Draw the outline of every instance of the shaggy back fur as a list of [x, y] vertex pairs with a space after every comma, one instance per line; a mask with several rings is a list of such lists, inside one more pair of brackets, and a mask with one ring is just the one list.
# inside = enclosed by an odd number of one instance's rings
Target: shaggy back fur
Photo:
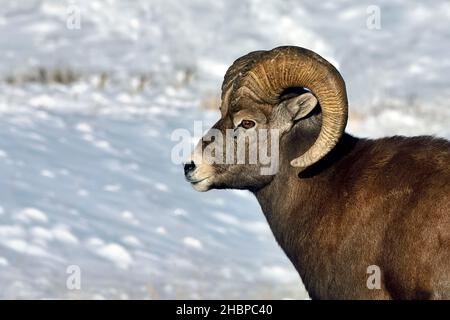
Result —
[[[430, 137], [394, 137], [377, 140], [358, 139], [346, 134], [342, 138], [334, 150], [322, 160], [298, 175], [295, 169], [289, 166], [289, 156], [284, 159], [281, 169], [272, 182], [259, 190], [255, 194], [277, 240], [298, 271], [312, 299], [450, 299], [450, 142]], [[367, 285], [368, 269], [373, 264], [381, 269], [381, 289], [369, 289]], [[298, 129], [302, 137], [310, 135], [310, 144], [315, 135]], [[299, 152], [286, 150], [285, 155]]]

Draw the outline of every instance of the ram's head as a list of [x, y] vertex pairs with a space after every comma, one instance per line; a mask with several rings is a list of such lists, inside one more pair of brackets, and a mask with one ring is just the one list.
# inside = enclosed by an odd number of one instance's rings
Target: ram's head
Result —
[[[252, 52], [236, 60], [226, 73], [222, 87], [221, 118], [198, 144], [191, 158], [184, 166], [186, 178], [197, 191], [206, 191], [213, 188], [233, 188], [255, 190], [269, 183], [276, 171], [263, 171], [268, 167], [278, 167], [263, 161], [262, 148], [271, 159], [283, 165], [304, 169], [317, 162], [332, 150], [344, 132], [347, 119], [347, 99], [344, 81], [337, 70], [327, 61], [313, 52], [299, 47], [284, 46], [268, 51], [260, 51]], [[301, 136], [305, 129], [315, 134], [314, 141], [308, 143], [306, 137]]]

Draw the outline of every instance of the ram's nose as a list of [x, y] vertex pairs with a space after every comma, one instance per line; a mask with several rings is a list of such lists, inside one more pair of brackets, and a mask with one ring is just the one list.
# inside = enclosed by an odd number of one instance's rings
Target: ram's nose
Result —
[[192, 161], [185, 163], [184, 166], [184, 173], [187, 178], [190, 174], [191, 173], [195, 170], [196, 166], [194, 162]]

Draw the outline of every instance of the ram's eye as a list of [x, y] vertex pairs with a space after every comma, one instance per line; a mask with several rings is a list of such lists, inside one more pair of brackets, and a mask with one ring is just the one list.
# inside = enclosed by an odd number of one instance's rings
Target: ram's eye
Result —
[[249, 129], [255, 126], [255, 122], [252, 120], [242, 120], [241, 125], [244, 129]]

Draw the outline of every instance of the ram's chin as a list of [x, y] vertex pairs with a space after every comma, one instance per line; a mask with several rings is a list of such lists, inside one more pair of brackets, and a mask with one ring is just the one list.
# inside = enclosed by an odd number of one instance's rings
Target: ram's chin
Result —
[[192, 187], [197, 191], [201, 192], [205, 192], [211, 189], [212, 188], [211, 183], [209, 178], [198, 182], [191, 183]]

